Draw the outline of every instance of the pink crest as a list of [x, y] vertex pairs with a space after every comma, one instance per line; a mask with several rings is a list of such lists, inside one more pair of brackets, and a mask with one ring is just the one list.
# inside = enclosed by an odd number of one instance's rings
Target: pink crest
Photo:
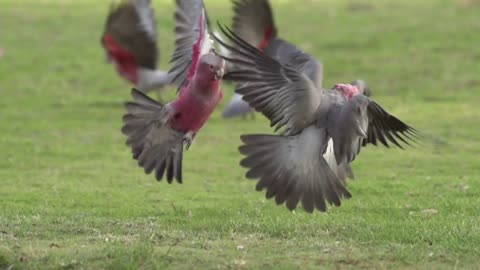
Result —
[[334, 88], [342, 92], [347, 99], [349, 99], [359, 94], [360, 93], [359, 89], [355, 86], [350, 84], [336, 84]]

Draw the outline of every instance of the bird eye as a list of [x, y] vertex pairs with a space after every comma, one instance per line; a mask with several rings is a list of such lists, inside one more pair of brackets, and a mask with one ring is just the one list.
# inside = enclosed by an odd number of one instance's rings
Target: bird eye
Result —
[[214, 68], [213, 65], [208, 66], [211, 68], [209, 69], [213, 69]]

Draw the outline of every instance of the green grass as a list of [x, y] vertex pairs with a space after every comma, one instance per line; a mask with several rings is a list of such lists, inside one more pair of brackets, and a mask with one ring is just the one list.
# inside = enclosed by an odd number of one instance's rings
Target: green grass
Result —
[[[3, 156], [0, 160], [0, 269], [227, 269], [291, 269], [295, 268], [350, 269], [475, 269], [480, 261], [479, 177], [480, 173], [480, 63], [480, 4], [475, 0], [429, 1], [361, 1], [306, 0], [274, 1], [276, 20], [281, 35], [325, 62], [325, 87], [359, 78], [367, 79], [374, 92], [374, 99], [392, 113], [425, 133], [428, 138], [423, 148], [403, 150], [371, 147], [365, 148], [353, 165], [357, 178], [348, 185], [354, 197], [326, 213], [307, 214], [301, 209], [291, 212], [264, 198], [264, 194], [254, 190], [255, 183], [244, 178], [245, 170], [237, 165], [241, 157], [237, 151], [240, 133], [270, 132], [266, 119], [226, 121], [220, 118], [219, 107], [184, 157], [184, 185], [160, 183], [145, 175], [132, 159], [120, 132], [123, 101], [129, 100], [129, 85], [118, 77], [111, 66], [106, 64], [99, 41], [109, 1], [68, 1], [0, 0], [0, 46], [5, 52], [0, 58], [0, 148]], [[166, 69], [172, 45], [172, 1], [154, 1], [160, 30], [161, 66]], [[230, 9], [226, 0], [206, 0], [212, 21], [229, 23]], [[224, 86], [227, 100], [231, 92], [231, 86]]]

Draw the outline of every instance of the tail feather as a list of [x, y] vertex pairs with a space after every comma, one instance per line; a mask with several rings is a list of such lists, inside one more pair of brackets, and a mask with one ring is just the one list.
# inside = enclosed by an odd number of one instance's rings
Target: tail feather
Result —
[[277, 204], [285, 204], [291, 211], [301, 202], [304, 209], [308, 212], [312, 212], [315, 208], [321, 211], [326, 211], [327, 203], [339, 206], [341, 197], [350, 198], [350, 194], [341, 183], [322, 155], [327, 145], [326, 134], [324, 130], [313, 127], [309, 127], [296, 136], [267, 135], [242, 135], [241, 139], [244, 144], [239, 149], [241, 153], [246, 156], [240, 164], [248, 169], [246, 177], [251, 179], [260, 178], [255, 189], [260, 190], [266, 188], [266, 198], [274, 197]]
[[143, 167], [146, 174], [151, 174], [154, 170], [156, 179], [160, 181], [164, 176], [166, 170], [166, 177], [169, 184], [175, 179], [178, 183], [182, 183], [182, 172], [183, 140], [184, 134], [174, 130], [163, 124], [166, 116], [164, 112], [164, 106], [134, 88], [132, 91], [133, 102], [126, 102], [125, 107], [127, 112], [123, 117], [124, 125], [121, 130], [127, 137], [127, 145], [131, 147], [133, 158], [138, 161], [139, 166]]

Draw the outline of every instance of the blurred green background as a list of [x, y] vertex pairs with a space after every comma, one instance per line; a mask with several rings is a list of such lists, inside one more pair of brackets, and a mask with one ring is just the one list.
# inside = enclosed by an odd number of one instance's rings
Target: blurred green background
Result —
[[[373, 98], [391, 113], [423, 132], [427, 139], [422, 147], [406, 150], [367, 147], [353, 164], [357, 179], [348, 184], [353, 197], [325, 213], [306, 214], [301, 208], [292, 213], [254, 190], [255, 183], [244, 178], [245, 170], [237, 164], [241, 158], [237, 150], [240, 134], [270, 132], [267, 121], [259, 114], [255, 120], [224, 120], [219, 115], [232, 92], [232, 86], [224, 85], [225, 99], [184, 156], [184, 185], [157, 183], [152, 176], [146, 176], [133, 160], [120, 132], [123, 102], [129, 99], [130, 85], [118, 77], [113, 67], [107, 64], [99, 42], [110, 2], [89, 0], [62, 1], [0, 0], [0, 149], [3, 155], [0, 162], [0, 269], [242, 269], [330, 268], [335, 269], [474, 269], [478, 267], [480, 251], [479, 187], [480, 163], [480, 63], [480, 0], [373, 1], [351, 0], [309, 0], [271, 1], [280, 36], [323, 61], [325, 70], [325, 87], [359, 78], [366, 79], [374, 92]], [[166, 69], [173, 46], [173, 1], [153, 0], [158, 24], [162, 68]], [[230, 24], [231, 6], [228, 0], [205, 0], [211, 20]], [[173, 90], [166, 98], [175, 97]]]

